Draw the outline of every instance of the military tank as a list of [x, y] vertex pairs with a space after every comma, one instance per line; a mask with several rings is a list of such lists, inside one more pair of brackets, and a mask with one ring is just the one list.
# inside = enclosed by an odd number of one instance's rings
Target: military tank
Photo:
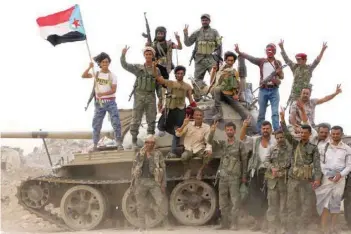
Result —
[[[53, 173], [25, 180], [18, 188], [17, 196], [19, 203], [23, 208], [40, 217], [64, 229], [80, 231], [100, 228], [108, 220], [123, 222], [127, 220], [132, 226], [138, 226], [135, 196], [130, 192], [131, 174], [131, 169], [135, 154], [132, 149], [118, 150], [113, 147], [103, 147], [96, 152], [76, 153], [71, 161], [66, 161], [52, 167]], [[209, 222], [215, 216], [218, 205], [216, 187], [214, 183], [219, 162], [219, 151], [214, 147], [213, 152], [214, 158], [204, 172], [203, 181], [194, 179], [183, 181], [183, 165], [179, 158], [166, 159], [167, 171], [167, 194], [169, 201], [170, 214], [180, 225], [203, 225]], [[91, 139], [92, 132], [39, 132], [1, 132], [2, 138], [42, 138], [46, 147], [45, 139], [49, 138], [60, 139]], [[219, 122], [215, 136], [216, 140], [225, 138], [224, 128], [225, 122], [234, 121], [239, 130], [243, 122], [239, 115], [227, 104], [223, 103], [223, 120]], [[147, 227], [153, 227], [161, 223], [162, 218], [154, 201], [150, 199], [146, 222]], [[120, 110], [120, 115], [123, 132], [124, 145], [128, 145], [129, 126], [133, 110]], [[172, 135], [167, 134], [162, 137], [157, 137], [156, 143], [159, 150], [165, 155], [170, 151]], [[212, 118], [211, 108], [213, 100], [204, 98], [198, 104], [199, 108], [203, 109], [205, 114], [205, 122], [212, 124]], [[201, 160], [195, 158], [191, 163], [194, 177], [201, 164]], [[45, 208], [50, 204], [60, 209], [60, 213], [55, 215]], [[252, 108], [253, 119], [257, 119], [257, 108]], [[102, 131], [101, 136], [112, 137], [112, 133]], [[179, 156], [183, 150], [183, 147], [179, 147]]]

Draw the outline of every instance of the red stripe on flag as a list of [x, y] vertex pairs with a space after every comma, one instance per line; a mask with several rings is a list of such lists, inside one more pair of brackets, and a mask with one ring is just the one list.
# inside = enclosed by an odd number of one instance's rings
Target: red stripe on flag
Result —
[[66, 10], [62, 11], [49, 15], [42, 17], [37, 18], [37, 23], [39, 26], [40, 27], [48, 26], [52, 26], [63, 23], [69, 21], [70, 16], [71, 16], [73, 11], [75, 8], [75, 6], [72, 7]]

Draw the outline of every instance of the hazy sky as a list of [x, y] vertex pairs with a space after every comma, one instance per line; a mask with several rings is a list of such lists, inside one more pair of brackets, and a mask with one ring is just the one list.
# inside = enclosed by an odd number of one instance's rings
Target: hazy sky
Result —
[[[84, 108], [92, 87], [92, 80], [80, 79], [81, 73], [88, 67], [89, 59], [85, 42], [79, 42], [63, 44], [54, 47], [40, 37], [36, 18], [66, 9], [76, 4], [80, 5], [89, 43], [93, 56], [102, 51], [107, 52], [112, 58], [111, 70], [118, 76], [117, 103], [119, 108], [131, 108], [133, 103], [128, 100], [135, 78], [121, 67], [119, 60], [122, 48], [127, 44], [131, 47], [127, 55], [127, 62], [143, 63], [142, 48], [146, 40], [140, 36], [145, 29], [143, 11], [147, 12], [153, 38], [155, 27], [162, 25], [168, 28], [167, 38], [175, 40], [173, 32], [178, 31], [183, 42], [183, 29], [185, 24], [189, 24], [190, 33], [201, 26], [200, 17], [201, 13], [209, 13], [212, 18], [211, 26], [217, 29], [223, 37], [224, 50], [233, 50], [235, 43], [239, 43], [241, 50], [255, 56], [265, 56], [264, 49], [269, 42], [279, 43], [280, 37], [284, 39], [287, 53], [293, 60], [295, 53], [306, 52], [310, 63], [319, 54], [323, 41], [327, 41], [329, 46], [320, 64], [314, 72], [312, 80], [314, 86], [313, 97], [321, 97], [334, 92], [337, 84], [342, 83], [343, 93], [330, 102], [317, 107], [316, 112], [316, 123], [324, 121], [342, 125], [346, 132], [351, 132], [351, 123], [348, 116], [348, 100], [351, 100], [351, 81], [348, 73], [350, 64], [350, 44], [351, 38], [349, 31], [351, 19], [347, 1], [304, 1], [300, 0], [288, 1], [261, 0], [229, 1], [160, 1], [149, 1], [137, 0], [121, 1], [103, 0], [95, 1], [69, 0], [51, 1], [43, 0], [25, 1], [13, 0], [2, 3], [0, 18], [2, 23], [1, 50], [0, 60], [2, 65], [1, 84], [1, 111], [0, 115], [1, 131], [35, 131], [39, 129], [48, 130], [90, 130], [93, 114], [93, 104], [86, 113]], [[286, 67], [284, 80], [280, 88], [281, 104], [285, 105], [292, 82], [292, 72]], [[35, 144], [41, 144], [40, 140], [3, 140], [2, 145], [21, 145], [27, 151]], [[257, 88], [259, 77], [259, 68], [248, 63], [248, 80]], [[192, 48], [187, 47], [178, 52], [179, 64], [188, 66]], [[110, 123], [106, 120], [103, 129], [110, 129]], [[193, 64], [188, 69], [188, 75], [193, 73]], [[277, 58], [283, 60], [278, 49]], [[266, 116], [270, 121], [270, 110]]]

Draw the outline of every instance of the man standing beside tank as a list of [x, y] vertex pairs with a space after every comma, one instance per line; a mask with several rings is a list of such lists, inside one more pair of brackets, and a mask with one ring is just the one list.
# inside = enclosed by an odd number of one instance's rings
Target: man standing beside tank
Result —
[[280, 100], [279, 87], [281, 81], [284, 77], [284, 74], [281, 68], [282, 64], [279, 60], [275, 58], [276, 51], [276, 47], [272, 42], [266, 46], [266, 58], [257, 58], [247, 54], [240, 51], [238, 44], [235, 45], [235, 51], [241, 56], [248, 60], [255, 65], [259, 66], [260, 70], [260, 80], [259, 87], [260, 85], [258, 101], [259, 105], [259, 114], [257, 122], [257, 131], [260, 133], [262, 123], [265, 119], [267, 106], [269, 101], [271, 105], [272, 118], [272, 122], [274, 131], [276, 131], [280, 128], [279, 123], [279, 104]]
[[[227, 136], [227, 140], [214, 141], [213, 136], [216, 128], [216, 124], [211, 126], [210, 142], [212, 146], [221, 152], [220, 164], [218, 169], [219, 171], [219, 204], [221, 212], [221, 225], [218, 229], [227, 229], [238, 230], [238, 219], [240, 204], [240, 183], [247, 183], [247, 164], [248, 156], [243, 142], [235, 138], [236, 126], [232, 121], [225, 124], [225, 132]], [[231, 212], [229, 211], [231, 206]]]
[[[153, 59], [155, 56], [155, 50], [151, 47], [144, 47], [144, 54], [145, 62], [143, 65], [139, 64], [130, 64], [126, 62], [126, 54], [129, 48], [126, 46], [122, 51], [121, 60], [120, 58], [122, 67], [136, 76], [133, 93], [134, 93], [134, 100], [130, 132], [132, 136], [132, 142], [133, 148], [137, 148], [137, 138], [139, 131], [139, 129], [144, 112], [145, 113], [148, 126], [147, 130], [147, 134], [155, 135], [156, 119], [157, 111], [156, 107], [156, 103], [155, 90], [159, 100], [158, 104], [159, 108], [162, 107], [162, 98], [161, 86], [157, 83], [155, 78], [153, 75]], [[159, 68], [157, 69], [158, 76], [160, 74]]]
[[166, 167], [164, 157], [160, 151], [155, 148], [155, 137], [152, 135], [148, 135], [145, 140], [144, 145], [136, 155], [135, 159], [133, 163], [132, 172], [132, 182], [131, 187], [134, 191], [137, 204], [137, 211], [139, 223], [141, 229], [146, 229], [145, 218], [145, 210], [148, 205], [148, 201], [147, 197], [150, 193], [164, 218], [164, 225], [168, 227], [168, 221], [167, 216], [168, 212], [167, 201], [165, 193], [167, 183], [166, 178]]
[[95, 75], [95, 109], [93, 121], [92, 125], [93, 127], [93, 142], [94, 146], [93, 151], [97, 151], [97, 146], [100, 139], [100, 133], [106, 112], [110, 113], [111, 119], [111, 123], [115, 133], [115, 137], [118, 149], [123, 149], [122, 140], [120, 119], [118, 110], [117, 105], [115, 100], [116, 96], [115, 95], [117, 87], [117, 80], [116, 75], [109, 70], [109, 66], [111, 62], [111, 59], [108, 54], [103, 52], [93, 58], [100, 68], [100, 71], [93, 75], [88, 72], [92, 69], [94, 65], [92, 62], [82, 75], [82, 78], [93, 78]]
[[203, 82], [206, 72], [210, 73], [211, 69], [216, 63], [212, 53], [217, 50], [217, 55], [221, 56], [222, 50], [221, 38], [217, 30], [210, 27], [211, 18], [209, 14], [202, 14], [201, 19], [202, 27], [194, 32], [189, 36], [188, 33], [188, 25], [185, 25], [184, 32], [184, 43], [187, 47], [192, 46], [195, 42], [195, 47], [193, 51], [192, 60], [194, 57], [195, 63], [195, 71], [194, 78], [197, 85], [193, 85], [194, 87], [194, 96], [195, 100], [201, 99], [201, 89], [207, 85]]
[[284, 40], [281, 40], [279, 44], [278, 44], [281, 49], [281, 54], [285, 62], [290, 68], [293, 73], [294, 78], [290, 94], [288, 99], [287, 106], [300, 97], [301, 92], [304, 87], [309, 87], [313, 72], [321, 60], [325, 51], [327, 47], [327, 43], [323, 43], [323, 46], [321, 51], [317, 58], [313, 62], [312, 64], [306, 64], [307, 60], [307, 55], [303, 53], [296, 54], [295, 59], [296, 57], [296, 63], [289, 59], [289, 58], [285, 51], [284, 44]]

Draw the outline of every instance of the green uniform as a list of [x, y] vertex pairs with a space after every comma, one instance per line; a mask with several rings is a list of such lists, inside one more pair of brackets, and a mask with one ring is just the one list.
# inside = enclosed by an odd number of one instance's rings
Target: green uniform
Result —
[[[157, 84], [156, 80], [153, 76], [152, 67], [146, 67], [145, 65], [137, 64], [130, 64], [126, 62], [125, 55], [121, 55], [121, 63], [122, 67], [136, 76], [135, 87], [134, 100], [130, 132], [135, 142], [137, 137], [143, 114], [145, 113], [146, 117], [146, 121], [148, 125], [147, 134], [155, 134], [156, 118], [157, 112], [155, 90], [160, 102], [162, 102], [162, 98], [161, 85]], [[160, 75], [159, 68], [158, 70], [157, 70]]]
[[[309, 142], [304, 144], [300, 141], [294, 139], [294, 138], [290, 133], [285, 123], [282, 122], [281, 125], [286, 138], [293, 148], [293, 154], [290, 162], [291, 166], [288, 173], [289, 180], [288, 181], [288, 217], [287, 226], [289, 231], [295, 230], [298, 227], [307, 227], [310, 222], [310, 219], [312, 215], [313, 200], [314, 192], [311, 183], [313, 180], [320, 180], [322, 175], [321, 171], [320, 158], [319, 152], [317, 146]], [[298, 203], [302, 205], [301, 209], [302, 213], [300, 214], [297, 213], [297, 207]]]
[[[264, 162], [264, 165], [267, 169], [265, 176], [267, 183], [268, 193], [267, 197], [268, 203], [268, 208], [266, 217], [271, 229], [276, 229], [280, 224], [282, 227], [286, 227], [287, 215], [287, 177], [288, 169], [290, 166], [290, 160], [292, 152], [291, 146], [287, 144], [281, 146], [277, 144], [269, 149], [269, 152]], [[273, 178], [272, 168], [278, 169], [277, 176]]]
[[[206, 72], [210, 72], [212, 68], [216, 63], [212, 55], [212, 54], [218, 46], [221, 46], [221, 39], [219, 34], [217, 30], [210, 27], [206, 28], [208, 29], [201, 28], [192, 33], [189, 37], [188, 34], [184, 34], [184, 43], [187, 47], [191, 46], [196, 43], [195, 47], [196, 51], [195, 58], [195, 71], [194, 75], [195, 81], [201, 89], [207, 85], [203, 81]], [[197, 94], [201, 90], [197, 90], [194, 86], [195, 98], [200, 98]], [[221, 49], [220, 54], [221, 56]]]
[[219, 205], [221, 212], [222, 222], [222, 226], [229, 226], [229, 221], [228, 219], [230, 215], [233, 224], [237, 224], [238, 214], [239, 216], [240, 198], [240, 189], [241, 179], [247, 176], [247, 165], [248, 155], [243, 142], [239, 140], [235, 140], [233, 144], [230, 144], [226, 141], [220, 140], [222, 141], [213, 141], [213, 147], [221, 152], [222, 152], [219, 169]]
[[148, 199], [148, 193], [150, 193], [157, 206], [155, 212], [159, 212], [166, 217], [168, 213], [168, 209], [167, 200], [166, 196], [161, 192], [161, 186], [166, 187], [166, 167], [163, 155], [158, 149], [152, 152], [149, 158], [144, 154], [142, 149], [136, 156], [133, 165], [132, 173], [132, 177], [135, 181], [135, 196], [137, 204], [137, 211], [139, 222], [140, 228], [145, 228], [145, 211], [148, 206], [153, 207], [149, 205], [150, 199]]
[[294, 78], [291, 91], [289, 98], [288, 103], [289, 104], [298, 99], [300, 96], [302, 89], [310, 86], [310, 82], [312, 77], [312, 73], [319, 63], [319, 59], [318, 61], [316, 58], [312, 64], [300, 65], [295, 63], [290, 60], [285, 51], [286, 50], [281, 50], [281, 54], [285, 62], [290, 68], [293, 73]]

